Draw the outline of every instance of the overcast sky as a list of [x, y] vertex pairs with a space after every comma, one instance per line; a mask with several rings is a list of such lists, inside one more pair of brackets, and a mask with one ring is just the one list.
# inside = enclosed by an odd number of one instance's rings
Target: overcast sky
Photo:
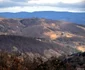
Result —
[[0, 12], [21, 12], [22, 11], [27, 12], [42, 11], [61, 11], [76, 12], [85, 12], [85, 0], [0, 0]]

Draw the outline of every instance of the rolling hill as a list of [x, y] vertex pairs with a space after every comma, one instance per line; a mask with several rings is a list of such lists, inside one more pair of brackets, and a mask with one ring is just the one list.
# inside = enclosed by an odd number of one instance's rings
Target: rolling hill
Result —
[[79, 51], [84, 52], [85, 50], [85, 26], [83, 25], [75, 24], [65, 21], [45, 19], [43, 18], [27, 18], [21, 19], [23, 18], [18, 19], [2, 18], [0, 18], [0, 49], [4, 51], [12, 52], [13, 49], [17, 50], [18, 52], [22, 52], [23, 54], [23, 52], [32, 54], [36, 53], [37, 55], [40, 54], [38, 55], [43, 55], [47, 57], [51, 57], [52, 54], [52, 56], [54, 55], [59, 56], [64, 54], [65, 55], [74, 54], [72, 53], [81, 52]]

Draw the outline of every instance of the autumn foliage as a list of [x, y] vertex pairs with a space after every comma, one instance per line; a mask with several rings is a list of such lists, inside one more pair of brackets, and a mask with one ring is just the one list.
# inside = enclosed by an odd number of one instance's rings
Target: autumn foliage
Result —
[[43, 62], [42, 57], [38, 57], [32, 59], [32, 61], [28, 55], [24, 55], [13, 53], [2, 52], [1, 50], [0, 55], [0, 70], [74, 70], [81, 69], [81, 70], [85, 69], [85, 53], [79, 53], [76, 55], [77, 54], [70, 56], [68, 57], [70, 58], [64, 57], [58, 57], [60, 58], [52, 57], [47, 60], [48, 61], [44, 61]]

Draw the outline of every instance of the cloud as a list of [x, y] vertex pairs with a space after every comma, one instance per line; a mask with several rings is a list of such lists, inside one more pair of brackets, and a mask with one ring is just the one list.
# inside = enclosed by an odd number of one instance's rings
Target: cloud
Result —
[[26, 4], [26, 0], [24, 1], [20, 0], [22, 1], [18, 0], [5, 0], [7, 1], [1, 0], [0, 3], [0, 8], [5, 8], [12, 7], [21, 6], [25, 6]]
[[10, 12], [16, 11], [14, 12], [21, 11], [26, 11], [30, 12], [37, 11], [50, 11], [48, 10], [53, 11], [73, 11], [71, 10], [75, 11], [80, 12], [78, 11], [83, 11], [84, 13], [85, 9], [85, 1], [83, 0], [5, 0], [7, 1], [3, 0], [0, 0], [0, 13], [1, 11], [4, 12], [10, 11], [8, 12], [12, 11]]
[[35, 6], [37, 7], [33, 6], [28, 7], [30, 6], [17, 7], [19, 6], [15, 7], [3, 8], [0, 9], [0, 12], [15, 12], [13, 13], [18, 12], [24, 11], [28, 12], [41, 11], [63, 11], [67, 12], [65, 11], [72, 12], [84, 12], [83, 8], [81, 11], [79, 8], [74, 9], [68, 8], [63, 8], [55, 7], [43, 6]]
[[10, 1], [17, 2], [27, 2], [29, 0], [12, 0]]
[[5, 0], [0, 0], [0, 2], [4, 1]]
[[51, 4], [50, 3], [52, 4], [61, 2], [64, 3], [70, 3], [68, 4], [75, 3], [79, 3], [85, 1], [83, 0], [28, 0], [29, 3], [34, 3], [41, 4], [45, 3], [43, 4], [47, 3]]

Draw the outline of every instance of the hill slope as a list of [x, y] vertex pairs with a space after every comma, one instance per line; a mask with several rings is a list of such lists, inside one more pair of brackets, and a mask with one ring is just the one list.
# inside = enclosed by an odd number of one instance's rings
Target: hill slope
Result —
[[[39, 56], [37, 55], [42, 55], [46, 57], [56, 56], [60, 56], [64, 54], [66, 55], [71, 53], [69, 52], [74, 52], [77, 50], [71, 47], [70, 46], [70, 50], [68, 47], [63, 46], [62, 46], [51, 41], [46, 40], [44, 39], [40, 39], [42, 40], [35, 38], [31, 38], [30, 36], [30, 38], [19, 36], [5, 35], [1, 35], [0, 38], [0, 50], [10, 52], [14, 52], [25, 53], [31, 55], [31, 56], [34, 55]], [[61, 48], [63, 47], [63, 49]]]
[[[4, 18], [2, 19], [1, 17], [0, 22], [0, 30], [1, 40], [0, 42], [2, 46], [1, 45], [0, 48], [3, 49], [10, 50], [11, 48], [11, 47], [15, 46], [19, 47], [19, 50], [21, 47], [21, 52], [23, 48], [25, 52], [31, 50], [33, 52], [42, 53], [45, 51], [43, 50], [52, 49], [48, 51], [50, 54], [54, 54], [55, 53], [59, 55], [62, 54], [70, 54], [80, 51], [84, 52], [85, 50], [85, 26], [80, 25], [76, 24], [74, 24], [64, 21], [59, 21], [46, 19], [40, 18], [41, 19], [37, 18], [33, 18], [21, 19], [8, 19]], [[41, 45], [37, 43], [33, 43], [36, 41], [31, 42], [27, 39], [30, 38], [28, 37], [35, 38], [41, 43]], [[23, 41], [23, 38], [22, 37], [20, 38], [14, 36], [21, 36], [26, 37]], [[4, 44], [7, 37], [6, 44], [7, 42], [7, 45], [5, 45]], [[24, 42], [22, 44], [24, 45], [20, 45], [20, 42]], [[15, 37], [13, 37], [9, 36], [12, 35]], [[42, 43], [43, 41], [44, 39], [44, 43]], [[29, 49], [27, 48], [29, 45]], [[36, 47], [36, 48], [34, 47], [35, 45]], [[33, 49], [31, 48], [32, 46], [33, 48]], [[5, 36], [1, 36], [4, 35], [5, 35]], [[47, 51], [46, 53], [48, 54]], [[6, 34], [7, 36], [6, 38]], [[4, 46], [3, 48], [3, 44]], [[25, 45], [27, 46], [24, 46]], [[50, 53], [51, 52], [53, 53]]]

